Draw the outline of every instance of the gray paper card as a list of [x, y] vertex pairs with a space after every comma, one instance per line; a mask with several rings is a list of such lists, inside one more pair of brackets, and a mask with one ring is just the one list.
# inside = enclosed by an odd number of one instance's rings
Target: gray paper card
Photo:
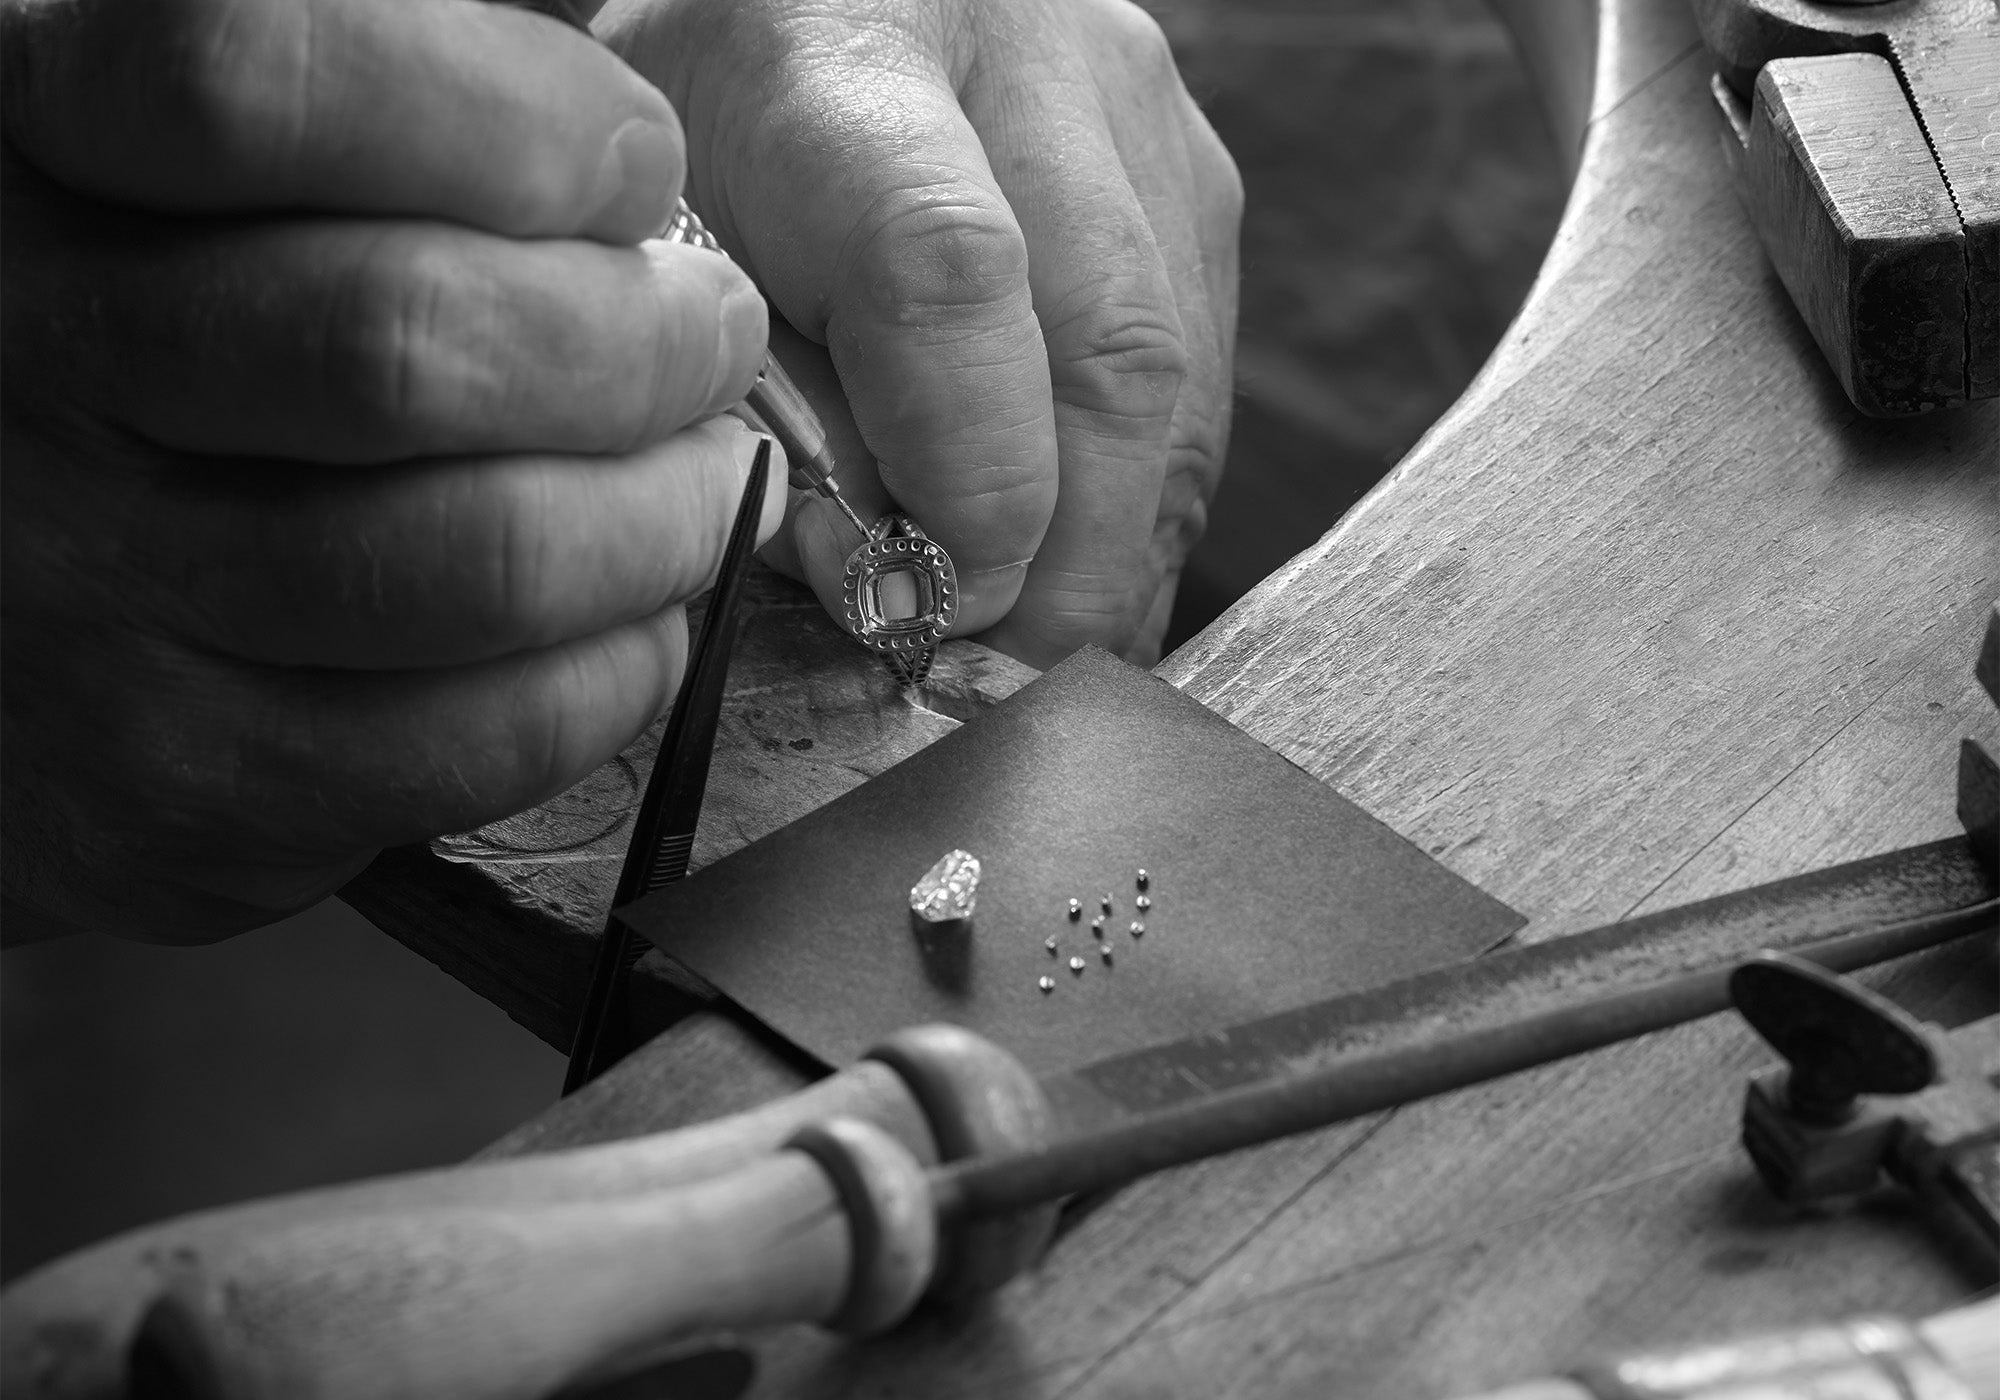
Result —
[[[1450, 872], [1359, 808], [1172, 686], [1095, 649], [1086, 649], [937, 743], [808, 816], [622, 911], [630, 926], [789, 1040], [831, 1065], [850, 1063], [895, 1029], [932, 1020], [959, 1022], [1011, 1050], [1038, 1075], [1211, 1030], [1459, 960], [1494, 945], [1525, 920]], [[970, 932], [920, 934], [909, 911], [909, 888], [954, 846], [975, 854], [984, 866]], [[1137, 870], [1148, 870], [1150, 909], [1138, 909]], [[1068, 918], [1069, 899], [1083, 902], [1081, 919]]]

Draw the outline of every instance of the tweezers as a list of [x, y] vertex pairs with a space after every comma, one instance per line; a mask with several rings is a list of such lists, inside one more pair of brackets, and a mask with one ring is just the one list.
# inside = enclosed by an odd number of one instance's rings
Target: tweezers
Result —
[[633, 824], [632, 835], [598, 948], [561, 1093], [569, 1095], [614, 1063], [625, 1051], [624, 1004], [631, 968], [640, 953], [618, 911], [631, 902], [685, 876], [710, 767], [729, 663], [738, 630], [739, 611], [769, 473], [771, 439], [759, 444], [726, 547], [692, 662], [674, 705]]

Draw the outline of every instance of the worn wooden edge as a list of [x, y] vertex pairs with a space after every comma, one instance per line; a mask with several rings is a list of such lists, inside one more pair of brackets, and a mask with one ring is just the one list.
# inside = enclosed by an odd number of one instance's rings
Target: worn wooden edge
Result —
[[[502, 1010], [541, 1040], [566, 1052], [628, 839], [630, 817], [647, 780], [664, 726], [662, 718], [615, 759], [570, 791], [472, 834], [386, 851], [340, 894], [363, 917]], [[908, 756], [1039, 674], [1032, 668], [975, 642], [956, 640], [941, 645], [928, 686], [910, 693], [835, 627], [804, 587], [758, 566], [751, 574], [691, 870], [807, 813]], [[663, 956], [650, 952], [634, 967], [628, 1019], [641, 1038], [710, 1003], [707, 990]]]

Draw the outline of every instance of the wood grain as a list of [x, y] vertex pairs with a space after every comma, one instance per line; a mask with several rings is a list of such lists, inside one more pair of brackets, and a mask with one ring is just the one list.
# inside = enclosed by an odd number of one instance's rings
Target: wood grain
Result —
[[[1954, 832], [1951, 768], [1958, 736], [2000, 736], [2000, 718], [1971, 680], [1980, 626], [2000, 587], [2000, 497], [1992, 404], [1888, 425], [1858, 418], [1788, 302], [1727, 182], [1691, 21], [1666, 0], [1606, 0], [1593, 95], [1589, 121], [1575, 193], [1536, 292], [1477, 383], [1388, 480], [1332, 532], [1161, 666], [1160, 672], [1531, 917], [1530, 940]], [[1763, 1199], [1731, 1139], [1743, 1077], [1768, 1058], [1745, 1030], [1720, 1018], [1484, 1088], [1142, 1182], [1076, 1219], [1041, 1265], [970, 1315], [928, 1316], [862, 1347], [798, 1328], [760, 1340], [759, 1395], [1449, 1395], [1561, 1370], [1584, 1356], [1875, 1308], [1935, 1311], [1976, 1283], [1908, 1213], [1890, 1204], [1821, 1220], [1794, 1221]], [[896, 756], [942, 720], [910, 712], [794, 635], [780, 658], [745, 662], [747, 719], [711, 789], [744, 793], [743, 835], [788, 809], [803, 737], [822, 792]], [[688, 1121], [798, 1083], [782, 1054], [720, 1016], [693, 1017], [503, 1145], [513, 1151]], [[489, 936], [552, 967], [537, 938], [580, 951], [594, 927], [570, 873], [560, 896], [512, 892], [503, 873], [473, 865], [449, 873], [482, 884], [452, 947]], [[1992, 1008], [1992, 950], [1974, 945], [1927, 956], [1874, 980], [1926, 1014], [1958, 1022]], [[418, 868], [373, 876], [371, 911], [420, 909], [450, 882]], [[547, 1025], [564, 1004], [545, 987], [511, 993]]]
[[[463, 836], [387, 853], [341, 894], [360, 913], [500, 1007], [547, 1043], [567, 1051], [594, 947], [608, 913], [634, 810], [664, 729], [664, 719], [614, 762], [579, 786], [534, 810]], [[958, 641], [942, 646], [930, 683], [918, 697], [902, 691], [883, 668], [834, 627], [805, 588], [754, 567], [690, 869], [695, 869], [805, 814], [935, 740], [981, 706], [1004, 698], [1037, 672], [977, 643]], [[633, 1025], [648, 1034], [705, 1003], [701, 990], [654, 953], [641, 961], [632, 980]]]

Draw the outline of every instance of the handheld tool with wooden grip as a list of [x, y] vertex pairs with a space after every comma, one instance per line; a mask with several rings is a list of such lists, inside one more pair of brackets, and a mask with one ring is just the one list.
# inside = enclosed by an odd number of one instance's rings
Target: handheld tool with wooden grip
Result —
[[[1041, 1088], [1006, 1054], [953, 1027], [918, 1028], [877, 1049], [874, 1060], [759, 1112], [664, 1137], [385, 1182], [195, 1217], [99, 1247], [18, 1284], [4, 1298], [5, 1378], [42, 1397], [112, 1393], [129, 1360], [130, 1393], [186, 1396], [461, 1397], [470, 1400], [527, 1400], [588, 1377], [613, 1374], [697, 1333], [781, 1321], [812, 1321], [863, 1333], [897, 1322], [923, 1295], [992, 1289], [1041, 1250], [1055, 1201], [1163, 1168], [1501, 1075], [1727, 1008], [1727, 968], [1714, 968], [1577, 1002], [1563, 975], [1547, 979], [1566, 992], [1550, 1009], [1442, 1037], [1406, 1037], [1298, 1074], [1216, 1093], [1049, 1141], [1050, 1106]], [[1394, 1007], [1400, 1025], [1422, 1024], [1420, 997], [1495, 985], [1518, 997], [1516, 968], [1549, 969], [1549, 944], [1310, 1007], [1316, 1016], [1344, 1002], [1363, 1031]], [[1993, 899], [1954, 910], [1797, 947], [1831, 966], [1854, 967], [1991, 926]]]
[[[806, 1127], [837, 1119], [864, 1123], [913, 1163], [1031, 1143], [1045, 1130], [1033, 1083], [1009, 1058], [954, 1028], [928, 1028], [893, 1038], [873, 1057], [775, 1102], [711, 1123], [605, 1144], [398, 1176], [193, 1215], [106, 1241], [29, 1275], [0, 1294], [0, 1390], [12, 1397], [96, 1397], [140, 1393], [148, 1381], [140, 1329], [166, 1298], [179, 1298], [221, 1338], [245, 1311], [214, 1316], [202, 1299], [235, 1299], [308, 1353], [323, 1345], [346, 1358], [328, 1377], [246, 1392], [283, 1396], [395, 1394], [388, 1377], [422, 1378], [408, 1394], [537, 1396], [550, 1390], [535, 1378], [623, 1353], [622, 1321], [636, 1305], [649, 1345], [678, 1335], [670, 1311], [682, 1305], [691, 1326], [726, 1304], [740, 1326], [772, 1306], [807, 1319], [818, 1315], [811, 1264], [845, 1248], [846, 1218], [810, 1185], [825, 1179], [808, 1160], [778, 1150]], [[941, 1271], [942, 1287], [986, 1288], [1042, 1246], [1054, 1212], [962, 1240]], [[784, 1245], [781, 1261], [756, 1253], [759, 1237]], [[755, 1297], [725, 1286], [750, 1271]], [[169, 1336], [161, 1344], [183, 1359], [195, 1353]], [[517, 1341], [533, 1337], [533, 1359], [517, 1355]], [[818, 1207], [798, 1211], [801, 1187]], [[465, 1331], [465, 1346], [450, 1341], [452, 1324]], [[216, 1354], [257, 1356], [223, 1344]], [[171, 1306], [155, 1322], [172, 1329]]]

